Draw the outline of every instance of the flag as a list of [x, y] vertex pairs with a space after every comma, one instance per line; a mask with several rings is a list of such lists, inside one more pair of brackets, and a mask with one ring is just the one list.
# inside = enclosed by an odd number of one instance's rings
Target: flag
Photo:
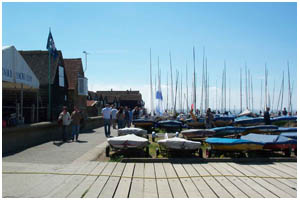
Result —
[[50, 30], [49, 32], [47, 43], [47, 46], [46, 47], [52, 56], [54, 56], [54, 58], [58, 55], [57, 50], [55, 46], [55, 44]]

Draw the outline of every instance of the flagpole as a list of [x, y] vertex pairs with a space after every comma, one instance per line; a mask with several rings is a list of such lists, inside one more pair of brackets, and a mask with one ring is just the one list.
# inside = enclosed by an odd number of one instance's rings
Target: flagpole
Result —
[[[51, 67], [51, 54], [49, 50], [48, 51], [48, 56], [49, 60], [48, 65], [48, 120], [51, 121], [51, 83], [50, 79], [51, 71], [50, 65]], [[51, 33], [51, 28], [49, 28], [49, 33]]]

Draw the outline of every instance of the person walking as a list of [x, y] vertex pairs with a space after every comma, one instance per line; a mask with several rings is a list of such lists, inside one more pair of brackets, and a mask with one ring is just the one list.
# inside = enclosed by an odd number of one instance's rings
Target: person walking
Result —
[[102, 112], [104, 120], [104, 129], [106, 137], [110, 137], [110, 133], [111, 119], [111, 107], [110, 109], [109, 104], [106, 104], [106, 107], [102, 109]]
[[67, 128], [70, 124], [71, 122], [71, 118], [66, 106], [63, 106], [63, 109], [58, 118], [58, 123], [61, 124], [62, 128], [62, 138], [63, 142], [67, 142], [69, 139], [68, 133], [67, 132]]
[[79, 107], [74, 106], [74, 110], [71, 115], [72, 125], [72, 141], [74, 141], [74, 137], [75, 137], [77, 142], [78, 142], [78, 138], [80, 129], [80, 122], [82, 118], [81, 114], [78, 108]]
[[264, 113], [264, 119], [265, 125], [270, 125], [271, 124], [269, 111], [270, 109], [271, 108], [267, 107], [265, 112]]
[[117, 116], [118, 125], [118, 129], [124, 128], [124, 122], [125, 116], [122, 105], [119, 109], [119, 111], [118, 111], [116, 116]]
[[114, 105], [112, 105], [112, 109], [113, 108], [111, 112], [112, 120], [113, 129], [116, 129], [116, 124], [117, 120], [116, 115], [118, 111]]
[[133, 117], [133, 113], [131, 109], [129, 107], [129, 126], [130, 128], [132, 123]]
[[209, 107], [206, 112], [205, 123], [206, 128], [208, 129], [212, 128], [214, 123], [213, 122], [214, 117], [212, 113], [211, 114], [211, 110]]
[[125, 119], [124, 117], [125, 124], [124, 128], [125, 126], [129, 128], [130, 127], [129, 124], [129, 113], [128, 108], [129, 107], [125, 106], [125, 112], [124, 110]]
[[284, 106], [284, 110], [282, 112], [283, 115], [286, 116], [287, 116], [288, 113], [287, 112], [286, 108]]
[[138, 112], [138, 107], [136, 106], [133, 111], [133, 120], [138, 119], [139, 111]]

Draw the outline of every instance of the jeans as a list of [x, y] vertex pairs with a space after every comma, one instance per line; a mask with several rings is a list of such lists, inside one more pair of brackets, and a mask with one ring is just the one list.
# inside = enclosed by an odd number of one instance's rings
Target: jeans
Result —
[[74, 140], [74, 136], [76, 135], [76, 140], [78, 140], [79, 133], [80, 129], [80, 125], [72, 125], [72, 140]]
[[124, 128], [124, 120], [118, 120], [118, 129]]
[[104, 119], [104, 128], [106, 137], [109, 137], [110, 135], [110, 127], [111, 123], [110, 119]]
[[68, 135], [67, 130], [67, 126], [66, 125], [62, 125], [62, 132], [63, 136], [62, 134], [63, 139], [61, 140], [66, 141], [67, 141], [69, 136]]

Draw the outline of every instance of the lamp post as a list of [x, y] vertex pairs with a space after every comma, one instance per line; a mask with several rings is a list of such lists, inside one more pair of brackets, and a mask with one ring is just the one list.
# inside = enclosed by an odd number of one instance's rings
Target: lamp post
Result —
[[82, 52], [85, 54], [85, 62], [86, 66], [85, 64], [85, 68], [84, 73], [87, 69], [87, 56], [89, 53], [85, 51]]

